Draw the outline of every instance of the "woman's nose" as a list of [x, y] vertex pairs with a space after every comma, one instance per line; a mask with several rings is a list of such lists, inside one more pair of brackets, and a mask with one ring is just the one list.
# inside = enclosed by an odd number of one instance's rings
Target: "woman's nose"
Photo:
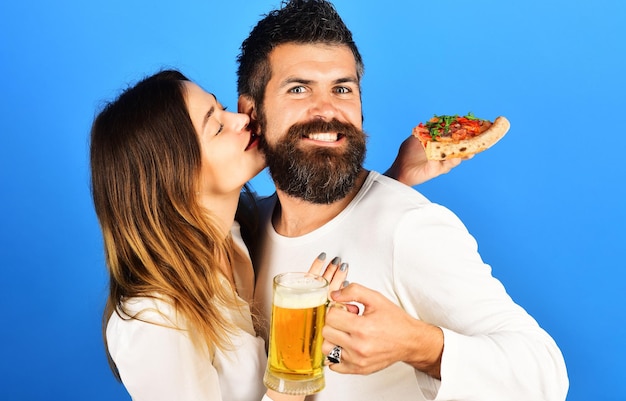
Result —
[[236, 130], [240, 131], [245, 129], [249, 126], [250, 119], [248, 115], [243, 113], [230, 113], [232, 114], [233, 122], [233, 126]]

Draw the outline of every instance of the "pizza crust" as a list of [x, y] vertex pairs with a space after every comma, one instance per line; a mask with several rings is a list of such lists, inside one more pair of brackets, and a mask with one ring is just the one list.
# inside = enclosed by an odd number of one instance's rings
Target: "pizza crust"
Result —
[[445, 160], [451, 158], [462, 158], [479, 153], [491, 147], [503, 137], [508, 131], [510, 127], [509, 121], [505, 117], [501, 116], [495, 119], [491, 127], [481, 134], [473, 138], [461, 141], [457, 143], [430, 141], [423, 143], [427, 158], [430, 160]]

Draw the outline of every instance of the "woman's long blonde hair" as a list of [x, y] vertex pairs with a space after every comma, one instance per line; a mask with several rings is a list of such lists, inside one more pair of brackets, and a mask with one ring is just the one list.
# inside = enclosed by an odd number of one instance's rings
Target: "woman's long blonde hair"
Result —
[[224, 277], [220, 266], [231, 261], [232, 241], [221, 232], [210, 213], [199, 205], [196, 199], [201, 161], [199, 142], [186, 107], [183, 82], [188, 79], [178, 71], [166, 70], [146, 78], [124, 92], [100, 112], [92, 126], [90, 147], [92, 196], [102, 232], [109, 279], [109, 294], [103, 318], [104, 331], [112, 313], [131, 315], [124, 307], [124, 301], [134, 297], [157, 297], [171, 302], [185, 327], [196, 346], [226, 348], [232, 325], [222, 317], [219, 307], [238, 307], [233, 289], [223, 285]]

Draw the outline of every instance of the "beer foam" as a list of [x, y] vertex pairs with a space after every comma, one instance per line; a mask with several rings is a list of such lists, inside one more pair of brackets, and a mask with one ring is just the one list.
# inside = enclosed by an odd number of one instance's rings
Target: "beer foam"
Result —
[[304, 286], [296, 289], [281, 287], [280, 286], [276, 288], [274, 295], [274, 305], [284, 308], [295, 309], [299, 309], [316, 307], [327, 302], [327, 289], [326, 287], [319, 289], [308, 289]]

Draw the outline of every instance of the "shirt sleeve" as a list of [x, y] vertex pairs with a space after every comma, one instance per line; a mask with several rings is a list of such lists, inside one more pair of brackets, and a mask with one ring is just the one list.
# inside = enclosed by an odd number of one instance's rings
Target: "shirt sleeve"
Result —
[[526, 311], [512, 300], [501, 283], [491, 275], [491, 267], [483, 262], [477, 250], [477, 243], [457, 217], [446, 208], [431, 204], [408, 212], [399, 223], [394, 239], [394, 281], [403, 306], [409, 313], [427, 322], [441, 327], [444, 333], [444, 348], [441, 367], [441, 382], [416, 371], [420, 385], [436, 400], [565, 400], [569, 383], [562, 354], [553, 340]]
[[[208, 356], [201, 357], [183, 331], [137, 320], [117, 320], [116, 326], [123, 325], [123, 329], [119, 327], [109, 327], [107, 337], [114, 342], [112, 357], [116, 364], [123, 382], [133, 401], [222, 401], [217, 372], [211, 364]], [[119, 329], [119, 335], [115, 337], [115, 331]]]

